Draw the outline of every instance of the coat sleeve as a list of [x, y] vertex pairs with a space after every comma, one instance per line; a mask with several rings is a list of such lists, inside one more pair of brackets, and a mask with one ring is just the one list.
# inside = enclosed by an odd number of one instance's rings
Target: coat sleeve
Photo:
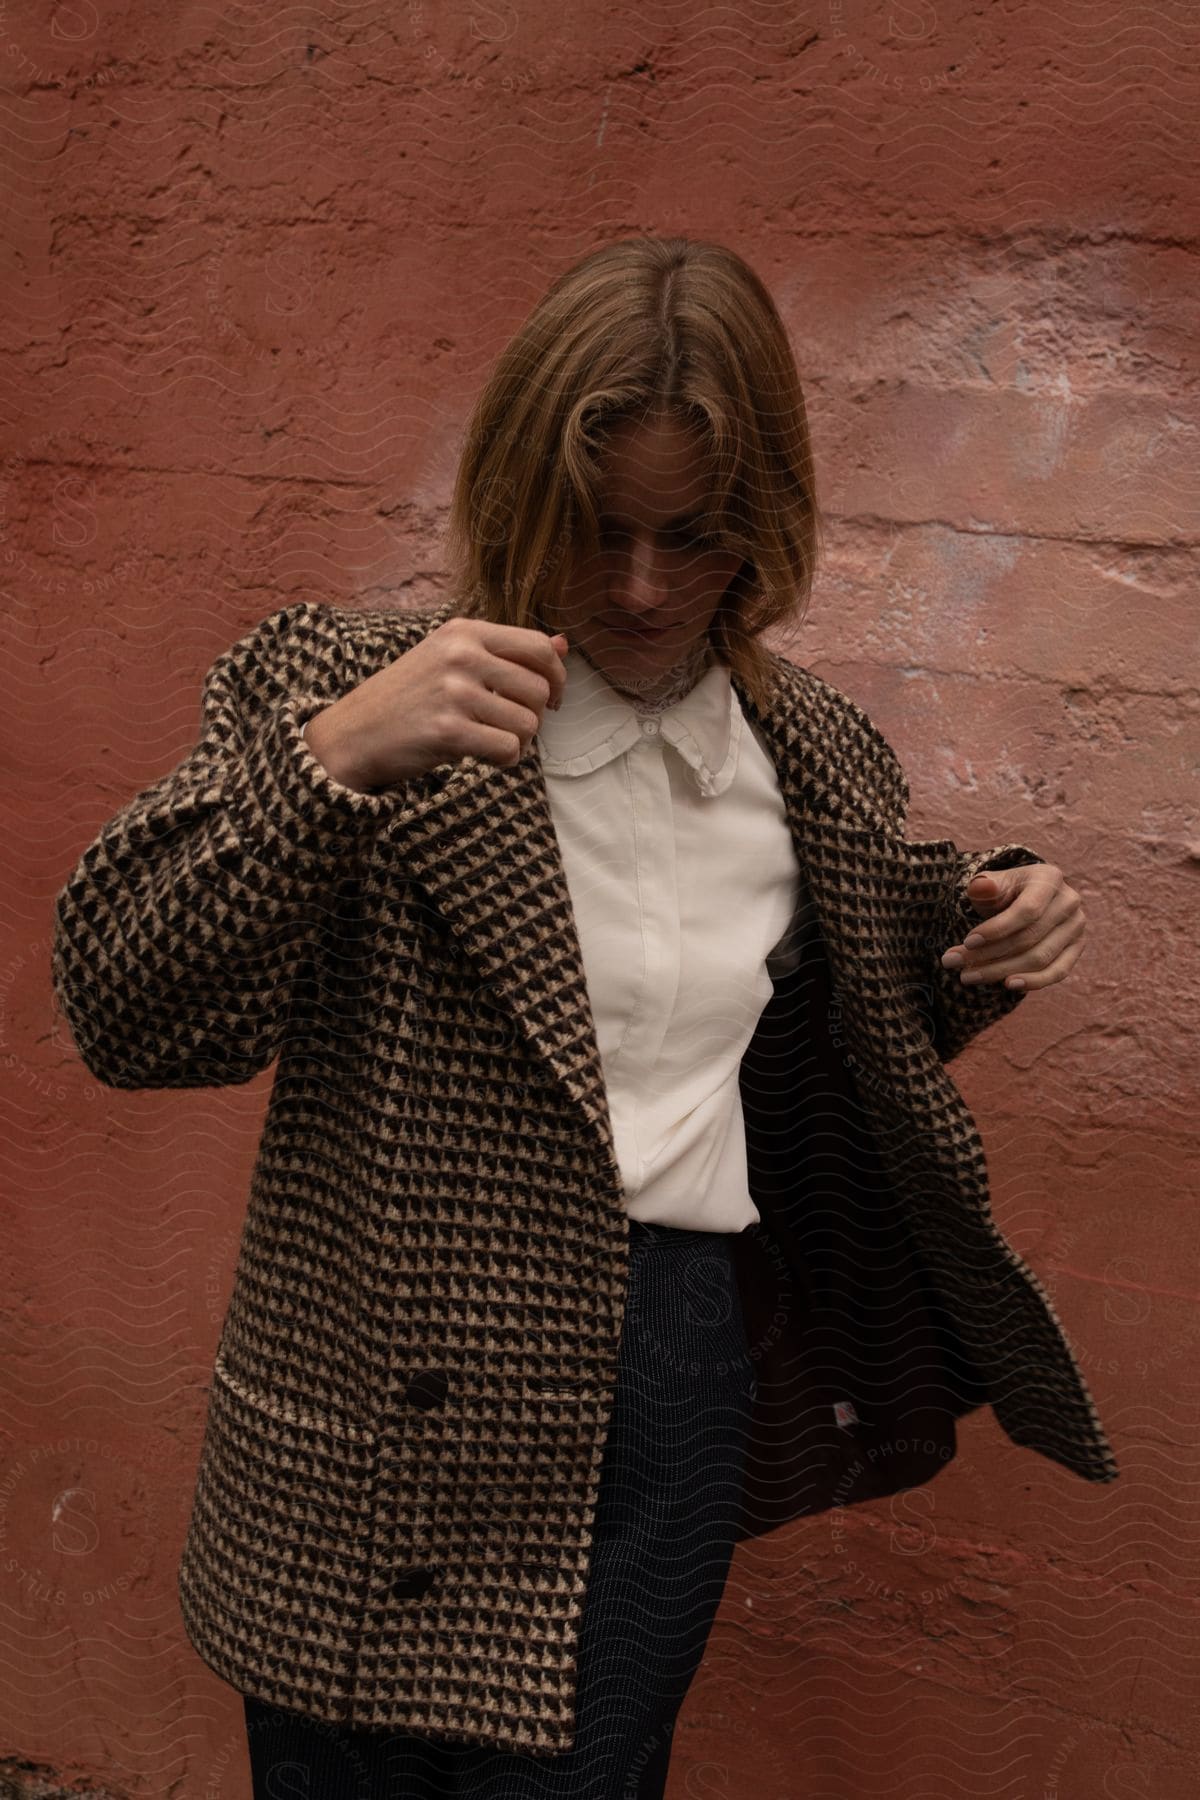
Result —
[[[967, 897], [967, 886], [977, 873], [1039, 863], [1045, 859], [1023, 845], [1011, 843], [980, 850], [959, 850], [953, 846], [954, 858], [946, 884], [932, 917], [928, 934], [928, 981], [934, 1046], [943, 1065], [950, 1062], [983, 1030], [1012, 1012], [1027, 996], [1027, 990], [1006, 988], [1002, 983], [962, 984], [958, 971], [942, 967], [941, 958], [947, 949], [960, 942], [981, 918]], [[863, 715], [876, 774], [874, 807], [886, 830], [900, 837], [905, 837], [909, 788], [899, 757], [870, 720]]]
[[931, 952], [931, 985], [934, 1027], [933, 1043], [943, 1065], [957, 1056], [978, 1033], [1013, 1011], [1027, 996], [1027, 990], [1006, 988], [1003, 983], [983, 982], [964, 985], [957, 970], [944, 968], [940, 959], [948, 948], [960, 942], [982, 918], [967, 898], [966, 888], [977, 873], [1039, 863], [1045, 859], [1020, 844], [1008, 844], [982, 850], [957, 852], [957, 870], [947, 888], [935, 922]]
[[404, 786], [362, 794], [333, 781], [301, 737], [305, 722], [355, 682], [331, 609], [305, 601], [277, 611], [217, 659], [204, 678], [200, 740], [181, 764], [124, 806], [85, 850], [54, 904], [52, 971], [54, 992], [84, 1063], [98, 1081], [118, 1089], [218, 1086], [244, 1083], [275, 1059], [282, 1045], [295, 973], [320, 919], [337, 904], [333, 880], [354, 867], [374, 832], [404, 801]]

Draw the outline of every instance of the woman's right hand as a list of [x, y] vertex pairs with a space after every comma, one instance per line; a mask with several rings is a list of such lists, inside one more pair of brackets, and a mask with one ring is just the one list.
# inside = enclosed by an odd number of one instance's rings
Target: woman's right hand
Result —
[[514, 765], [525, 752], [540, 726], [546, 704], [559, 705], [565, 685], [563, 659], [568, 647], [565, 635], [453, 616], [415, 645], [313, 717], [304, 726], [304, 740], [335, 781], [362, 791], [385, 787], [471, 755], [503, 768]]

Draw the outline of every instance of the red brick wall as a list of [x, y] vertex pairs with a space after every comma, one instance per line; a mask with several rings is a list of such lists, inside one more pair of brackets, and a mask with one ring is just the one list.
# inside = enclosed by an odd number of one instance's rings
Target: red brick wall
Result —
[[739, 1552], [706, 1661], [679, 1724], [670, 1798], [862, 1800], [864, 1794], [1173, 1800], [1196, 1789], [1195, 1371], [1200, 1340], [1186, 1039], [1195, 1012], [1196, 348], [1196, 8], [1173, 0], [1116, 9], [827, 0], [794, 7], [575, 9], [537, 2], [283, 8], [11, 3], [0, 4], [5, 198], [0, 551], [7, 685], [3, 717], [13, 869], [0, 960], [0, 1039], [14, 1227], [6, 1236], [5, 1397], [0, 1473], [0, 1772], [131, 1795], [240, 1796], [248, 1792], [240, 1712], [184, 1641], [173, 1590], [203, 1411], [268, 1081], [228, 1092], [116, 1094], [90, 1082], [50, 1004], [48, 954], [52, 896], [101, 822], [191, 746], [203, 670], [238, 634], [291, 598], [418, 605], [438, 593], [442, 518], [466, 412], [492, 358], [553, 275], [598, 241], [645, 228], [721, 238], [745, 253], [779, 297], [811, 402], [830, 546], [808, 626], [791, 652], [864, 702], [905, 758], [913, 788], [912, 835], [1034, 845], [1084, 893], [1089, 948], [1066, 983], [1033, 996], [954, 1070], [985, 1133], [999, 1222], [1041, 1275], [1070, 1329], [1125, 1471], [1102, 1493], [1006, 1441], [987, 1415], [966, 1422], [959, 1461], [929, 1490], [804, 1524]]

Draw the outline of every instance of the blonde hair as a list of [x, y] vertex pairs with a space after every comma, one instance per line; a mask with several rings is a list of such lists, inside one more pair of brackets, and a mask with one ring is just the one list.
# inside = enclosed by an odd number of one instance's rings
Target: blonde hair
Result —
[[735, 252], [718, 244], [689, 238], [640, 236], [597, 248], [557, 278], [501, 354], [471, 414], [451, 504], [448, 531], [452, 596], [462, 612], [503, 623], [552, 631], [572, 558], [597, 543], [600, 456], [614, 423], [666, 413], [701, 429], [714, 476], [708, 523], [744, 560], [708, 631], [713, 653], [739, 675], [757, 705], [766, 705], [771, 671], [758, 635], [781, 622], [798, 623], [808, 606], [821, 534], [806, 410], [791, 347], [774, 302], [760, 279]]

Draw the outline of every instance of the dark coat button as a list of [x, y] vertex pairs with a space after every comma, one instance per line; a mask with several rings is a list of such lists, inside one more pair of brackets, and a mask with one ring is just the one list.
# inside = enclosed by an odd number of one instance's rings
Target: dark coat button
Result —
[[426, 1593], [436, 1579], [438, 1572], [436, 1568], [416, 1567], [404, 1571], [394, 1579], [391, 1589], [392, 1596], [397, 1599], [420, 1598]]
[[405, 1398], [408, 1403], [426, 1411], [445, 1402], [448, 1390], [448, 1375], [443, 1369], [420, 1371], [411, 1381], [406, 1391]]

